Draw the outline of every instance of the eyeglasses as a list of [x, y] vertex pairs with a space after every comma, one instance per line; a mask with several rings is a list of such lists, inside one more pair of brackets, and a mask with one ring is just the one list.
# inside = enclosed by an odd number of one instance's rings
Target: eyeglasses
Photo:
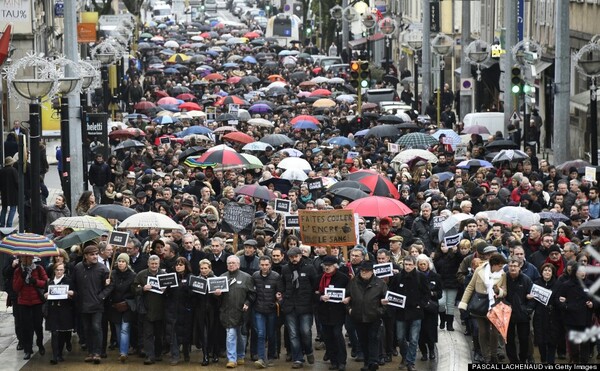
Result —
[[357, 223], [360, 225], [362, 224], [363, 225], [366, 223], [362, 222]]

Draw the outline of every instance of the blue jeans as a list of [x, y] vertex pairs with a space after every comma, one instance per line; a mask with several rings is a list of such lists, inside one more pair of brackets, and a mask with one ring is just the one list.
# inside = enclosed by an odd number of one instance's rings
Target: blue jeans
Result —
[[455, 303], [458, 290], [456, 289], [444, 289], [442, 293], [442, 297], [439, 301], [439, 312], [444, 314], [444, 312], [448, 315], [455, 316]]
[[[17, 210], [17, 206], [3, 206], [1, 211], [0, 214], [0, 227], [12, 227], [13, 221]], [[7, 208], [8, 210], [8, 220], [7, 217]]]
[[88, 348], [88, 354], [97, 355], [101, 355], [102, 339], [102, 332], [101, 328], [102, 312], [95, 313], [82, 313], [82, 323], [84, 331], [86, 335], [87, 344]]
[[116, 333], [118, 334], [118, 338], [119, 350], [121, 355], [127, 355], [129, 350], [130, 338], [130, 322], [122, 322], [120, 323], [115, 323]]
[[231, 328], [226, 328], [226, 343], [227, 357], [229, 362], [235, 362], [239, 359], [244, 359], [245, 357], [246, 336], [242, 335], [241, 330], [241, 326]]
[[276, 352], [276, 342], [275, 329], [277, 321], [277, 316], [275, 312], [267, 314], [265, 314], [254, 312], [254, 322], [255, 332], [257, 339], [257, 354], [259, 359], [266, 360], [265, 351], [265, 343], [268, 338], [269, 354], [274, 356]]
[[313, 354], [312, 345], [312, 326], [313, 318], [311, 313], [305, 314], [297, 314], [293, 312], [286, 314], [286, 326], [288, 329], [292, 353], [292, 358], [293, 362], [304, 362], [304, 354], [309, 355]]
[[[415, 320], [411, 321], [396, 321], [397, 331], [397, 338], [402, 350], [403, 349], [407, 349], [403, 353], [405, 360], [408, 365], [414, 365], [416, 360], [416, 353], [418, 345], [420, 331], [421, 325], [421, 320]], [[406, 340], [407, 338], [406, 333], [408, 330], [408, 347], [406, 347]]]

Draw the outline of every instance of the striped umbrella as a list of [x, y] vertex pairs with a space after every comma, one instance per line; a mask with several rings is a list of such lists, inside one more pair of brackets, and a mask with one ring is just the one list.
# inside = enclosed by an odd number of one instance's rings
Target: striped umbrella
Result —
[[21, 255], [39, 257], [57, 256], [59, 253], [57, 246], [47, 237], [32, 233], [15, 233], [4, 238], [0, 243], [0, 252], [12, 255]]
[[65, 217], [61, 217], [50, 224], [53, 226], [62, 226], [66, 228], [81, 229], [98, 229], [110, 231], [114, 228], [104, 218], [95, 216], [85, 216]]

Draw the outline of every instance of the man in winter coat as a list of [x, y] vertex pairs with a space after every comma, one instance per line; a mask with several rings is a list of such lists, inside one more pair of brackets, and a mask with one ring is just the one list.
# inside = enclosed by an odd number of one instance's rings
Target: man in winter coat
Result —
[[412, 228], [413, 237], [421, 239], [423, 241], [427, 253], [434, 251], [434, 243], [436, 239], [434, 232], [432, 213], [432, 208], [429, 203], [425, 202], [420, 206], [421, 214], [419, 217], [417, 217], [413, 223]]
[[383, 280], [374, 275], [372, 261], [363, 261], [359, 275], [352, 279], [348, 285], [346, 292], [347, 296], [343, 301], [344, 304], [348, 304], [348, 313], [354, 323], [362, 351], [364, 355], [364, 366], [360, 371], [373, 371], [378, 369], [379, 351], [380, 340], [379, 337], [379, 330], [384, 310], [385, 297], [387, 290], [387, 286]]
[[304, 360], [303, 354], [306, 354], [308, 363], [313, 365], [314, 357], [312, 343], [313, 301], [314, 293], [317, 286], [317, 281], [316, 272], [313, 265], [307, 259], [303, 257], [300, 248], [294, 247], [288, 251], [289, 264], [283, 267], [282, 272], [283, 286], [283, 295], [282, 310], [285, 315], [292, 351], [292, 368], [302, 368]]
[[[526, 363], [529, 356], [530, 315], [532, 314], [534, 307], [533, 297], [529, 294], [533, 284], [530, 278], [521, 272], [522, 260], [513, 256], [508, 259], [508, 275], [506, 276], [507, 286], [507, 290], [506, 301], [510, 303], [512, 308], [512, 312], [508, 329], [506, 349], [507, 356], [511, 363]], [[519, 353], [516, 349], [515, 335], [517, 335], [519, 343]]]
[[[404, 308], [400, 308], [396, 311], [397, 329], [397, 339], [401, 346], [401, 353], [408, 371], [414, 371], [415, 367], [416, 354], [421, 326], [421, 321], [424, 315], [423, 309], [427, 303], [430, 294], [427, 281], [424, 275], [416, 269], [416, 259], [412, 256], [406, 256], [403, 260], [403, 270], [398, 274], [391, 278], [388, 285], [390, 291], [400, 294], [405, 296], [405, 301]], [[408, 338], [408, 344], [405, 343]]]
[[227, 277], [229, 288], [228, 292], [222, 292], [218, 288], [214, 295], [222, 297], [220, 308], [220, 321], [226, 331], [227, 368], [234, 368], [238, 365], [245, 365], [245, 350], [247, 337], [244, 333], [243, 329], [246, 317], [245, 312], [249, 311], [251, 303], [255, 301], [256, 295], [254, 287], [254, 283], [251, 276], [240, 270], [240, 258], [234, 255], [227, 257], [227, 272], [223, 273], [220, 277]]
[[14, 165], [17, 161], [9, 156], [5, 158], [4, 167], [0, 171], [0, 190], [2, 206], [2, 210], [0, 214], [0, 227], [11, 227], [17, 210], [18, 200], [18, 192], [16, 191], [18, 188], [18, 172]]
[[88, 178], [90, 183], [93, 187], [94, 197], [95, 195], [96, 202], [100, 202], [105, 189], [107, 183], [110, 182], [111, 177], [111, 173], [110, 166], [107, 164], [105, 162], [102, 154], [96, 154], [94, 162], [90, 166], [88, 174]]
[[268, 363], [265, 353], [265, 343], [268, 338], [268, 358], [273, 360], [276, 356], [276, 351], [277, 347], [276, 340], [277, 309], [278, 303], [282, 298], [283, 284], [279, 274], [271, 270], [271, 258], [267, 256], [260, 256], [259, 263], [260, 270], [253, 273], [252, 277], [256, 293], [256, 301], [253, 310], [254, 325], [255, 327], [254, 332], [257, 338], [257, 353], [259, 359], [255, 363], [256, 368], [265, 368]]
[[104, 302], [113, 290], [113, 286], [108, 278], [109, 272], [106, 266], [98, 263], [99, 248], [95, 245], [89, 245], [84, 250], [84, 259], [75, 266], [73, 274], [73, 279], [74, 289], [77, 299], [77, 307], [80, 311], [84, 331], [86, 336], [89, 355], [85, 358], [85, 362], [92, 362], [99, 365], [101, 350], [103, 333], [101, 327], [102, 318], [105, 307]]
[[164, 313], [164, 290], [158, 289], [156, 285], [151, 285], [148, 279], [164, 272], [159, 269], [160, 265], [160, 258], [156, 255], [151, 255], [148, 259], [148, 268], [141, 271], [136, 275], [132, 288], [136, 296], [141, 296], [141, 300], [137, 303], [143, 305], [143, 309], [137, 308], [138, 314], [142, 315], [142, 328], [139, 330], [143, 331], [143, 346], [146, 354], [145, 365], [150, 365], [161, 360], [162, 350], [162, 341]]

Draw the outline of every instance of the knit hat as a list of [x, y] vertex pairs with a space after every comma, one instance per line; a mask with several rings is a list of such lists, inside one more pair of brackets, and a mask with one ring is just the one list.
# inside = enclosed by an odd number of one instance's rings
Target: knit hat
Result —
[[127, 264], [128, 266], [130, 263], [130, 258], [128, 254], [126, 253], [122, 253], [118, 255], [117, 262], [121, 260], [125, 261]]
[[554, 244], [548, 248], [548, 255], [552, 254], [550, 253], [556, 252], [561, 253], [560, 245]]

